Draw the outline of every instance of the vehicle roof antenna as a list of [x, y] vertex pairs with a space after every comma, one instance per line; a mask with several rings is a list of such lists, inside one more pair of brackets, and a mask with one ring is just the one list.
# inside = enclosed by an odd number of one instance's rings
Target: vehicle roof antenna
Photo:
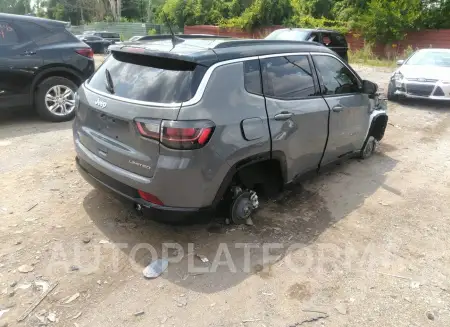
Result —
[[173, 46], [174, 47], [178, 44], [184, 42], [185, 40], [176, 36], [173, 31], [171, 25], [167, 16], [165, 12], [163, 10], [162, 12], [166, 21], [166, 23], [168, 26], [171, 34], [171, 38]]

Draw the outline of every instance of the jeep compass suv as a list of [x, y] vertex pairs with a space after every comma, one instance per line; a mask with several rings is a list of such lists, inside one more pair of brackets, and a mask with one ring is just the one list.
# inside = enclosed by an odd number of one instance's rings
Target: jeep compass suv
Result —
[[33, 17], [7, 14], [0, 13], [0, 109], [15, 107], [34, 107], [43, 118], [52, 121], [64, 121], [72, 119], [75, 114], [75, 92], [80, 84], [90, 76], [95, 70], [92, 50], [88, 46], [66, 30], [66, 23], [57, 21]]
[[378, 141], [382, 139], [387, 123], [386, 102], [378, 98], [376, 84], [363, 80], [334, 52], [316, 43], [288, 41], [223, 39], [200, 36], [184, 40], [177, 37], [111, 47], [111, 54], [95, 74], [79, 88], [73, 132], [79, 171], [91, 183], [133, 202], [138, 210], [153, 209], [169, 219], [173, 214], [186, 214], [214, 208], [220, 203], [228, 203], [232, 222], [243, 223], [258, 205], [258, 194], [265, 189], [279, 188], [310, 171], [317, 171], [322, 167], [344, 157], [355, 155], [365, 158], [371, 155]]

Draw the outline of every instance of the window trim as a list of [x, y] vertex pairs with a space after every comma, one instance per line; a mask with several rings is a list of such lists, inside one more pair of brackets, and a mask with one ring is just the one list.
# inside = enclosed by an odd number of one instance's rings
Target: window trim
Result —
[[244, 88], [247, 93], [254, 95], [260, 96], [264, 96], [263, 83], [262, 73], [261, 68], [261, 62], [259, 59], [251, 60], [251, 61], [255, 61], [258, 63], [259, 71], [259, 80], [261, 89], [261, 93], [257, 93], [249, 91], [246, 86], [245, 81], [246, 76], [245, 69], [245, 63], [249, 61], [243, 61], [242, 69], [243, 69], [244, 84]]
[[[312, 52], [311, 55], [314, 66], [319, 82], [320, 92], [322, 97], [327, 98], [345, 96], [353, 95], [358, 94], [363, 94], [362, 91], [362, 87], [363, 81], [357, 73], [348, 65], [342, 60], [336, 56], [332, 55], [333, 54], [324, 53]], [[321, 80], [319, 76], [319, 72], [314, 61], [314, 56], [328, 56], [336, 59], [347, 68], [348, 68], [351, 73], [355, 76], [358, 82], [360, 91], [359, 93], [353, 93], [331, 94], [324, 94], [322, 88]]]
[[[262, 58], [263, 56], [260, 57], [260, 74], [262, 79], [261, 84], [262, 82], [262, 88], [263, 96], [267, 98], [276, 100], [281, 101], [298, 101], [310, 99], [314, 99], [322, 96], [320, 87], [319, 86], [318, 80], [316, 80], [316, 73], [315, 68], [312, 64], [312, 57], [308, 52], [303, 54], [278, 55], [276, 55], [266, 58]], [[298, 56], [306, 56], [311, 70], [314, 87], [315, 95], [313, 96], [302, 97], [285, 99], [286, 98], [280, 98], [275, 96], [267, 95], [265, 94], [264, 85], [264, 80], [263, 82], [264, 76], [261, 68], [261, 60], [280, 57], [284, 58], [287, 57], [295, 57]]]

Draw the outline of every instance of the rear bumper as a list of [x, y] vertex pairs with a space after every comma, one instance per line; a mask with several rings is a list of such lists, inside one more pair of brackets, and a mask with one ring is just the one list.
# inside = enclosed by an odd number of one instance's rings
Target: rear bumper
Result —
[[76, 157], [76, 165], [79, 172], [86, 181], [94, 187], [110, 194], [122, 202], [131, 207], [135, 207], [138, 203], [141, 207], [143, 213], [159, 220], [169, 221], [179, 221], [191, 217], [198, 217], [210, 214], [214, 211], [211, 207], [197, 208], [188, 208], [161, 206], [150, 203], [139, 197], [137, 190], [130, 187], [104, 174], [79, 157]]

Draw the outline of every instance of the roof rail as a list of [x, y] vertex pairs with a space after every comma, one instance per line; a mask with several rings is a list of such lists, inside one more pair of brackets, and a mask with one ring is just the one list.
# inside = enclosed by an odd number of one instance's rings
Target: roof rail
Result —
[[[190, 39], [203, 38], [201, 39], [207, 38], [216, 39], [229, 38], [231, 37], [225, 36], [221, 36], [209, 34], [178, 34], [176, 35], [178, 38], [185, 39]], [[140, 41], [145, 40], [160, 40], [171, 39], [173, 38], [171, 34], [159, 34], [161, 35], [157, 35], [145, 36], [138, 40]]]
[[215, 46], [215, 48], [225, 48], [237, 46], [256, 45], [308, 45], [321, 46], [321, 44], [314, 42], [305, 41], [285, 40], [278, 40], [256, 39], [236, 39], [234, 40], [226, 41]]

